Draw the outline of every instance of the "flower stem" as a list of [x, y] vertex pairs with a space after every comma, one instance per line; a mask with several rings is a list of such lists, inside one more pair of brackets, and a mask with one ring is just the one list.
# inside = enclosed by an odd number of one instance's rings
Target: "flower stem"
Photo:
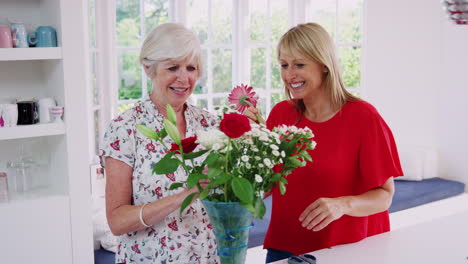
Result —
[[[231, 140], [232, 139], [228, 138], [227, 148], [226, 152], [225, 161], [225, 172], [227, 175], [228, 171], [228, 163], [230, 151]], [[228, 202], [228, 182], [230, 181], [226, 181], [226, 183], [224, 185], [224, 196], [225, 202]]]
[[[264, 124], [264, 122], [261, 118], [257, 112], [255, 115], [255, 116], [257, 120], [257, 123], [262, 124]], [[252, 107], [253, 105], [252, 103], [247, 100], [243, 100], [243, 104], [244, 103]]]

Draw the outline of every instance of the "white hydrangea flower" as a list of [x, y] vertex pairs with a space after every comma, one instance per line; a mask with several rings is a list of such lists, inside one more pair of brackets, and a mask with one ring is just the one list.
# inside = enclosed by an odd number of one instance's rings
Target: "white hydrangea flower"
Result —
[[263, 179], [260, 175], [256, 174], [255, 175], [255, 180], [257, 183], [261, 183], [263, 180]]

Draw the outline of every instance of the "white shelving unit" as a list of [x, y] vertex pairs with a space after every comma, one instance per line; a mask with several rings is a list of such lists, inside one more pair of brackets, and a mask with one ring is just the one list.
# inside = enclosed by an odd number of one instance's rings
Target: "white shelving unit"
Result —
[[10, 101], [12, 104], [17, 98], [28, 97], [40, 98], [51, 97], [65, 108], [64, 122], [18, 126], [7, 128], [0, 128], [0, 171], [7, 170], [9, 180], [17, 171], [6, 166], [6, 162], [13, 161], [26, 157], [35, 161], [34, 166], [28, 173], [30, 181], [38, 184], [21, 193], [11, 193], [8, 201], [0, 203], [0, 249], [1, 263], [27, 264], [32, 263], [56, 263], [89, 264], [93, 263], [93, 248], [90, 187], [88, 159], [88, 133], [86, 115], [87, 96], [86, 68], [88, 56], [86, 39], [85, 2], [64, 0], [0, 0], [0, 17], [25, 23], [29, 33], [39, 26], [53, 26], [57, 31], [58, 43], [59, 47], [45, 48], [22, 48], [0, 49], [0, 102]]
[[31, 60], [41, 60], [62, 59], [62, 49], [59, 47], [52, 47], [50, 48], [6, 48], [0, 49], [0, 61], [10, 61]]
[[10, 127], [1, 128], [0, 135], [0, 140], [18, 139], [25, 138], [29, 138], [47, 136], [61, 135], [65, 134], [65, 127], [66, 127], [64, 123], [49, 123], [45, 124], [25, 125], [20, 126]]

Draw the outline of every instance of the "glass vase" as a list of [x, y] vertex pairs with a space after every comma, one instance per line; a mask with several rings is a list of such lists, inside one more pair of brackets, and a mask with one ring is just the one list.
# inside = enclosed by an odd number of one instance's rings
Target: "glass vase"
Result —
[[250, 228], [252, 227], [253, 215], [244, 207], [235, 202], [217, 202], [205, 200], [202, 200], [210, 219], [217, 242], [217, 253], [220, 259], [221, 264], [241, 264], [245, 263]]

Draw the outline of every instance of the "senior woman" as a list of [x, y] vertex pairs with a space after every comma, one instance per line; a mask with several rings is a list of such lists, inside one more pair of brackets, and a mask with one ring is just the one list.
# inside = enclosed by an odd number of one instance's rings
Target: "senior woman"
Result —
[[[107, 176], [106, 191], [106, 212], [109, 225], [113, 234], [120, 237], [116, 255], [116, 263], [218, 263], [215, 238], [211, 230], [209, 219], [201, 202], [197, 198], [183, 213], [179, 212], [182, 201], [197, 189], [184, 189], [168, 190], [173, 182], [185, 181], [187, 176], [183, 170], [178, 170], [174, 173], [165, 175], [152, 174], [152, 166], [163, 157], [167, 150], [158, 142], [142, 135], [136, 128], [136, 124], [143, 124], [157, 131], [163, 129], [163, 119], [167, 117], [165, 104], [170, 104], [177, 114], [177, 126], [182, 138], [193, 136], [197, 130], [206, 129], [216, 124], [215, 116], [186, 102], [192, 93], [197, 80], [202, 74], [201, 51], [200, 44], [193, 32], [178, 24], [168, 23], [157, 27], [148, 34], [141, 48], [140, 61], [147, 75], [152, 81], [152, 92], [149, 99], [138, 103], [133, 107], [112, 120], [105, 134], [101, 150], [101, 155]], [[169, 146], [174, 142], [167, 136], [164, 143]]]

